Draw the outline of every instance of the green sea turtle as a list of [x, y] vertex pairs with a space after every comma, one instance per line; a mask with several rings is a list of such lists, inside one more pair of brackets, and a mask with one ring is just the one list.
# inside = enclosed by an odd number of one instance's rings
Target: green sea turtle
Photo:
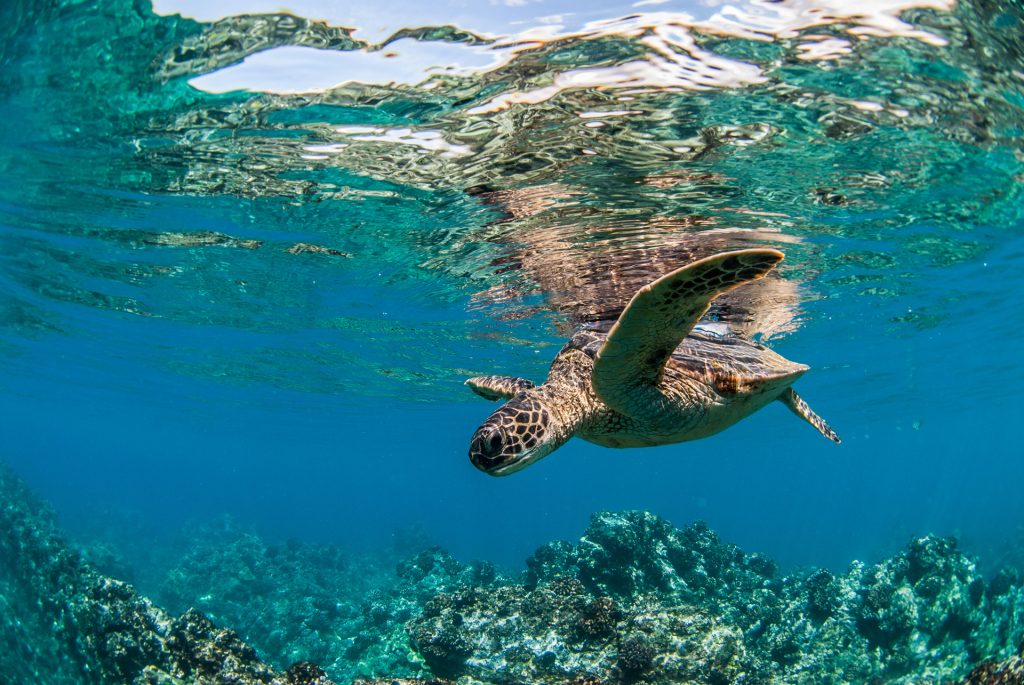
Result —
[[478, 428], [471, 441], [469, 458], [480, 470], [495, 476], [511, 474], [548, 455], [573, 436], [608, 447], [640, 447], [675, 443], [711, 436], [777, 399], [837, 444], [841, 439], [789, 386], [810, 367], [790, 361], [763, 346], [731, 332], [725, 325], [698, 323], [716, 297], [743, 284], [764, 277], [784, 256], [773, 249], [747, 249], [722, 253], [693, 262], [638, 290], [613, 325], [589, 324], [578, 330], [556, 356], [545, 383], [539, 386], [521, 378], [502, 376], [474, 377], [465, 382], [474, 392], [488, 399], [509, 399]]

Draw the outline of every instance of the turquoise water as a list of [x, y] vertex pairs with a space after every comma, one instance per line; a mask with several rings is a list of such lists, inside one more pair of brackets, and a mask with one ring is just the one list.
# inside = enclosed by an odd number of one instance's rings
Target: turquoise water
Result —
[[[190, 523], [228, 516], [265, 536], [368, 550], [391, 544], [396, 530], [417, 529], [462, 560], [487, 559], [514, 571], [543, 542], [577, 538], [594, 511], [643, 509], [682, 525], [701, 518], [724, 538], [794, 568], [881, 559], [920, 534], [954, 535], [986, 564], [1021, 558], [1024, 462], [1020, 445], [1024, 293], [1024, 12], [1019, 3], [875, 1], [845, 12], [840, 4], [575, 3], [353, 7], [311, 3], [289, 6], [298, 16], [258, 15], [278, 8], [238, 3], [34, 2], [3, 2], [0, 17], [0, 422], [2, 457], [54, 506], [74, 538], [110, 538], [137, 560]], [[609, 450], [576, 440], [522, 473], [496, 480], [475, 470], [466, 457], [470, 435], [494, 408], [461, 385], [473, 374], [513, 374], [540, 381], [561, 344], [581, 321], [605, 318], [640, 286], [675, 267], [692, 246], [775, 246], [787, 254], [778, 278], [760, 301], [750, 331], [784, 356], [812, 366], [796, 388], [845, 440], [837, 448], [776, 404], [704, 441], [640, 450]]]

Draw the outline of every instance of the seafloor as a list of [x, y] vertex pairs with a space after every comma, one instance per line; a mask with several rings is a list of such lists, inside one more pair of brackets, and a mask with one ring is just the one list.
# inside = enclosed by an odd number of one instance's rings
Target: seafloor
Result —
[[133, 572], [107, 545], [74, 550], [57, 531], [54, 514], [10, 471], [0, 466], [0, 683], [116, 685], [370, 683], [607, 684], [848, 683], [1024, 683], [1020, 645], [1024, 635], [1024, 577], [1008, 567], [985, 579], [952, 539], [931, 536], [912, 540], [901, 553], [872, 566], [855, 561], [843, 575], [815, 569], [782, 575], [772, 560], [723, 542], [702, 523], [680, 529], [646, 512], [598, 513], [577, 543], [552, 542], [536, 550], [520, 577], [507, 577], [487, 563], [462, 564], [437, 546], [415, 551], [412, 538], [379, 555], [352, 556], [336, 548], [295, 543], [273, 545], [227, 522], [192, 530], [164, 560], [164, 570], [140, 581], [156, 597], [154, 603], [126, 582], [107, 576], [108, 569]]

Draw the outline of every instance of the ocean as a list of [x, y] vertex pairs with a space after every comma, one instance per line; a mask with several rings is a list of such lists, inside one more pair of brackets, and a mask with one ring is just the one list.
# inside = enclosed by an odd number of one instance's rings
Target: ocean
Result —
[[[1024, 455], [1019, 438], [1024, 347], [1024, 9], [1019, 2], [913, 0], [588, 3], [571, 0], [360, 4], [322, 1], [7, 0], [0, 12], [0, 458], [41, 499], [24, 510], [52, 508], [66, 545], [104, 576], [126, 581], [175, 615], [193, 606], [239, 635], [274, 669], [314, 660], [338, 683], [373, 676], [479, 682], [954, 682], [984, 659], [1011, 656], [1024, 638]], [[577, 327], [613, 321], [637, 289], [699, 257], [739, 248], [775, 248], [786, 254], [778, 269], [705, 317], [811, 368], [793, 387], [844, 439], [835, 446], [776, 402], [707, 439], [648, 448], [609, 449], [576, 438], [521, 472], [494, 479], [466, 457], [473, 432], [500, 405], [477, 397], [462, 383], [472, 375], [512, 375], [538, 382]], [[745, 620], [719, 610], [743, 582], [699, 597], [677, 563], [672, 582], [654, 582], [639, 560], [677, 533], [643, 533], [628, 555], [601, 562], [645, 580], [626, 590], [563, 558], [561, 572], [539, 572], [539, 551], [596, 539], [595, 520], [645, 511], [642, 530], [701, 531], [775, 564], [779, 597], [820, 570], [834, 578], [911, 553], [915, 540], [949, 538], [982, 587], [1008, 578], [1015, 600], [964, 599], [979, 615], [906, 624], [865, 611], [867, 591], [852, 581], [840, 609], [800, 620], [842, 634], [851, 655], [902, 649], [916, 656], [831, 670], [757, 641], [782, 617]], [[500, 593], [565, 576], [624, 607], [599, 658], [556, 630], [542, 649], [508, 652], [499, 639], [436, 654], [422, 632], [441, 595], [492, 588], [464, 617], [484, 634]], [[674, 623], [635, 642], [639, 598], [654, 595], [666, 606], [693, 605], [737, 634], [733, 667], [683, 674], [666, 655]], [[259, 622], [267, 606], [337, 593], [339, 607], [385, 586], [392, 595], [379, 623], [351, 636], [350, 614], [293, 630], [279, 626], [322, 611], [308, 607], [272, 615], [280, 636]], [[463, 569], [414, 592], [390, 575], [425, 548]], [[50, 662], [23, 635], [0, 682], [117, 682], [122, 675], [19, 675], [12, 665]], [[908, 579], [918, 618], [968, 571], [949, 572], [926, 593]], [[231, 565], [240, 540], [258, 546], [249, 584]], [[282, 553], [303, 560], [271, 573]], [[10, 544], [6, 569], [21, 568]]]

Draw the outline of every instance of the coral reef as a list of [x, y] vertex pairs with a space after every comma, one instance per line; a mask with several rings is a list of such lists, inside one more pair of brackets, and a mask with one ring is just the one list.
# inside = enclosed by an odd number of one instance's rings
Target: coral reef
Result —
[[340, 682], [383, 675], [399, 678], [428, 675], [423, 656], [411, 647], [404, 624], [420, 612], [432, 597], [446, 590], [495, 582], [498, 574], [490, 564], [462, 565], [441, 548], [429, 547], [400, 560], [393, 553], [377, 556], [344, 554], [336, 547], [296, 543], [269, 544], [252, 532], [242, 530], [228, 520], [189, 532], [193, 544], [169, 571], [155, 593], [158, 600], [174, 612], [194, 607], [210, 616], [218, 624], [232, 626], [275, 667], [282, 668], [297, 661], [315, 662]]
[[[468, 589], [434, 598], [408, 626], [410, 638], [435, 673], [449, 677], [469, 676], [471, 681], [494, 682], [497, 676], [512, 682], [553, 683], [593, 681], [638, 682], [655, 676], [663, 682], [742, 682], [745, 668], [741, 634], [694, 607], [670, 607], [648, 600], [631, 604], [628, 612], [620, 612], [607, 597], [594, 598], [578, 580], [559, 579], [530, 590], [521, 586]], [[601, 630], [590, 631], [596, 612]]]
[[1017, 654], [1001, 662], [997, 662], [993, 660], [986, 660], [974, 668], [962, 682], [961, 685], [1024, 685], [1024, 642]]
[[173, 685], [214, 683], [292, 685], [381, 685], [639, 684], [868, 683], [962, 683], [969, 685], [1020, 683], [1024, 655], [1016, 651], [1024, 636], [1024, 583], [1016, 570], [1002, 569], [987, 581], [952, 539], [928, 536], [912, 540], [902, 552], [873, 566], [855, 562], [842, 574], [817, 568], [783, 575], [770, 560], [723, 542], [702, 522], [680, 529], [647, 512], [597, 513], [578, 543], [552, 542], [536, 550], [520, 579], [507, 578], [489, 564], [461, 564], [437, 546], [402, 555], [354, 556], [332, 547], [297, 543], [271, 544], [229, 522], [190, 531], [187, 548], [163, 574], [158, 598], [181, 616], [175, 618], [123, 583], [105, 576], [67, 547], [56, 533], [51, 513], [8, 472], [0, 473], [0, 682]]
[[948, 682], [964, 676], [980, 659], [1007, 657], [1024, 635], [1024, 582], [1008, 569], [986, 581], [952, 540], [930, 536], [912, 540], [904, 551], [874, 566], [856, 562], [843, 574], [816, 568], [783, 576], [771, 560], [723, 542], [702, 522], [680, 529], [647, 512], [597, 513], [577, 544], [557, 540], [537, 549], [517, 583], [485, 564], [465, 566], [439, 548], [430, 548], [393, 565], [340, 555], [337, 550], [304, 545], [269, 546], [252, 533], [233, 532], [230, 540], [209, 532], [194, 537], [195, 546], [169, 574], [160, 598], [174, 608], [196, 605], [220, 623], [233, 626], [277, 667], [299, 658], [317, 661], [337, 682], [386, 676], [408, 679], [438, 677], [466, 683], [577, 683]]
[[410, 638], [436, 674], [484, 681], [499, 672], [521, 682], [553, 683], [593, 677], [611, 682], [673, 683], [814, 682], [940, 682], [964, 675], [984, 654], [1004, 653], [1024, 635], [1024, 591], [1018, 578], [1000, 575], [987, 584], [952, 540], [933, 537], [914, 539], [903, 553], [874, 566], [855, 563], [841, 576], [819, 569], [780, 577], [774, 564], [758, 554], [747, 554], [721, 541], [702, 523], [678, 530], [660, 518], [644, 512], [597, 514], [578, 545], [557, 542], [544, 546], [529, 560], [525, 585], [465, 589], [433, 599], [409, 625]]
[[282, 674], [274, 673], [232, 630], [218, 629], [199, 612], [190, 611], [175, 619], [136, 592], [131, 586], [102, 575], [68, 548], [56, 532], [52, 512], [0, 464], [0, 628], [0, 681], [7, 683], [37, 683], [41, 685], [166, 685], [231, 683], [237, 685], [330, 685], [321, 671], [318, 679], [310, 679], [311, 669], [299, 666]]
[[388, 678], [384, 679], [378, 679], [368, 680], [360, 679], [353, 681], [353, 685], [455, 685], [450, 681], [441, 679], [431, 678], [419, 679], [421, 678]]

